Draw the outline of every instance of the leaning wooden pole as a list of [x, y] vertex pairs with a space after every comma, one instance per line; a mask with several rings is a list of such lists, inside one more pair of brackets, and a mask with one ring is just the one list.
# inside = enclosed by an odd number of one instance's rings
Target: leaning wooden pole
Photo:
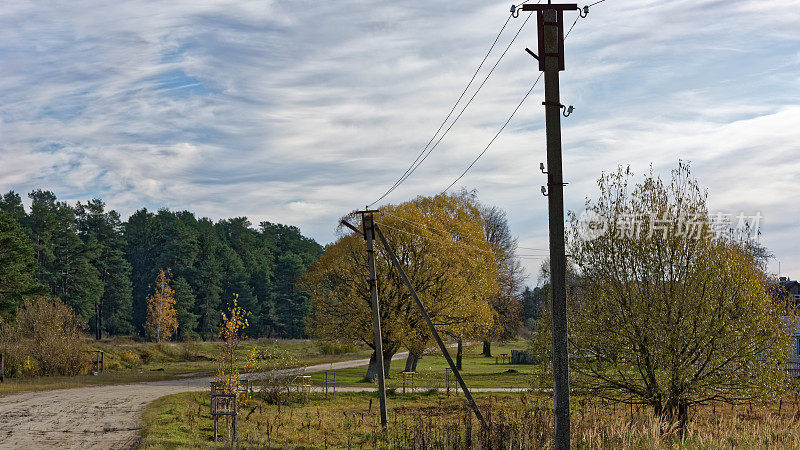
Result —
[[392, 262], [399, 272], [404, 283], [409, 290], [423, 317], [449, 365], [474, 412], [483, 427], [487, 427], [485, 421], [461, 375], [449, 354], [445, 345], [433, 324], [424, 306], [418, 297], [416, 292], [385, 237], [377, 224], [373, 224], [373, 228], [380, 239]]

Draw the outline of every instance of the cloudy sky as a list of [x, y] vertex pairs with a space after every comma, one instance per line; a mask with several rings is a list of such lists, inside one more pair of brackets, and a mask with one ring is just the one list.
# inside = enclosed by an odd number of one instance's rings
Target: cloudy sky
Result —
[[[337, 218], [376, 199], [403, 173], [443, 120], [508, 17], [509, 3], [483, 0], [392, 2], [338, 0], [334, 2], [254, 1], [9, 1], [0, 10], [0, 190], [26, 193], [35, 188], [49, 189], [70, 202], [99, 197], [126, 216], [140, 207], [186, 209], [215, 219], [236, 216], [294, 224], [323, 244], [333, 239]], [[595, 179], [623, 163], [642, 175], [650, 166], [666, 176], [680, 159], [691, 161], [694, 173], [708, 189], [712, 211], [762, 215], [762, 241], [773, 250], [785, 276], [800, 277], [800, 1], [728, 0], [654, 1], [607, 0], [591, 8], [587, 18], [579, 20], [566, 42], [566, 71], [561, 74], [562, 102], [577, 108], [562, 124], [567, 208], [580, 212], [585, 197], [596, 197]], [[545, 158], [543, 90], [539, 84], [491, 148], [458, 185], [478, 189], [482, 201], [505, 208], [522, 247], [547, 248], [546, 200], [538, 191], [544, 180], [537, 167]], [[434, 194], [448, 186], [486, 145], [539, 75], [537, 64], [523, 50], [536, 47], [535, 18], [527, 24], [476, 98], [424, 164], [383, 202], [399, 202], [420, 194]], [[510, 21], [466, 98], [470, 96], [524, 22], [527, 12]], [[535, 274], [539, 260], [527, 259], [529, 270]], [[568, 13], [564, 21], [571, 25], [576, 13]]]

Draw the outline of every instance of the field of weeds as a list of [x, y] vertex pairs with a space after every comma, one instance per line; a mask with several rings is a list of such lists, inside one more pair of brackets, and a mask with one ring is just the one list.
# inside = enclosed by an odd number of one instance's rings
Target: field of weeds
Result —
[[[373, 394], [342, 394], [326, 399], [318, 394], [287, 399], [286, 403], [278, 404], [255, 395], [240, 411], [238, 426], [239, 445], [243, 447], [362, 448], [545, 448], [552, 445], [553, 437], [552, 403], [549, 397], [529, 393], [478, 395], [476, 400], [488, 423], [487, 429], [482, 428], [461, 396], [436, 394], [393, 395], [389, 397], [389, 429], [383, 433], [377, 417], [377, 397]], [[691, 409], [689, 427], [682, 435], [674, 425], [655, 419], [647, 409], [614, 404], [578, 396], [572, 402], [572, 438], [574, 448], [800, 448], [800, 413], [793, 399], [733, 406], [714, 404]], [[229, 433], [215, 445], [209, 410], [209, 398], [207, 393], [186, 393], [163, 398], [150, 406], [144, 415], [145, 427], [143, 446], [149, 448], [184, 446], [207, 448], [224, 445]], [[222, 419], [219, 429], [226, 430]]]

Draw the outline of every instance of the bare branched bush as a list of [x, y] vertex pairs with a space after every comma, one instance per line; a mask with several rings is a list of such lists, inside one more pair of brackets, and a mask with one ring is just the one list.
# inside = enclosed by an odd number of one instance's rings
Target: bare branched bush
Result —
[[250, 361], [263, 374], [259, 396], [270, 404], [285, 404], [298, 402], [306, 399], [306, 395], [298, 390], [298, 385], [302, 382], [301, 376], [305, 375], [306, 371], [305, 367], [301, 367], [300, 361], [287, 350], [276, 346], [269, 346], [261, 348], [255, 348], [251, 350]]

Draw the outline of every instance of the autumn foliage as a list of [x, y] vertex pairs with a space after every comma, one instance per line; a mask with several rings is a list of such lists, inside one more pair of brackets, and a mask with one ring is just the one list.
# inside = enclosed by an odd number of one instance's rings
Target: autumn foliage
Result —
[[[455, 339], [478, 337], [487, 334], [494, 323], [496, 314], [487, 300], [497, 293], [498, 268], [496, 257], [485, 237], [480, 211], [464, 197], [441, 194], [434, 197], [420, 197], [402, 204], [384, 206], [376, 219], [430, 316], [440, 332]], [[370, 291], [366, 282], [369, 277], [364, 240], [359, 234], [342, 234], [336, 242], [327, 247], [323, 256], [311, 266], [301, 282], [312, 295], [312, 311], [308, 319], [310, 334], [330, 342], [361, 342], [374, 349], [374, 341]], [[387, 369], [392, 357], [402, 345], [418, 355], [432, 344], [432, 337], [409, 292], [380, 243], [375, 243], [375, 252], [384, 358]], [[374, 354], [366, 378], [373, 379]], [[359, 216], [351, 215], [345, 219], [358, 224]]]
[[[225, 392], [242, 394], [239, 400], [240, 404], [246, 404], [246, 398], [238, 389], [241, 382], [241, 374], [237, 360], [237, 352], [244, 337], [243, 332], [249, 326], [248, 317], [249, 313], [242, 308], [238, 306], [238, 295], [234, 293], [234, 298], [228, 313], [223, 312], [221, 327], [219, 335], [223, 348], [218, 359], [217, 382], [221, 384]], [[257, 365], [257, 353], [251, 352], [244, 369], [245, 372], [252, 372]]]
[[171, 269], [160, 269], [153, 294], [147, 297], [147, 318], [145, 327], [150, 337], [159, 342], [170, 339], [177, 329], [178, 326], [177, 315], [175, 308], [174, 290], [170, 287], [171, 275]]
[[42, 296], [33, 296], [25, 299], [18, 312], [15, 322], [5, 322], [0, 318], [0, 353], [5, 354], [5, 374], [11, 376], [76, 375], [88, 369], [83, 334], [86, 326], [70, 307], [57, 298]]

